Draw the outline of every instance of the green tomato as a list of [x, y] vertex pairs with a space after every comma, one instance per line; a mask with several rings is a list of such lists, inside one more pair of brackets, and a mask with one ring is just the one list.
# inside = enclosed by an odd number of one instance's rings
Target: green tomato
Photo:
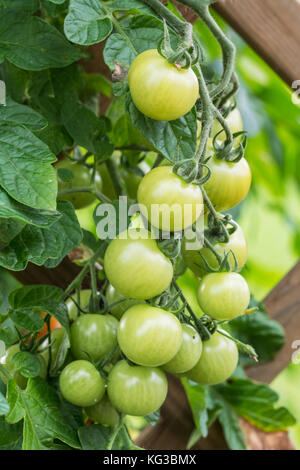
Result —
[[204, 313], [219, 321], [226, 320], [230, 320], [243, 314], [249, 305], [250, 299], [250, 293], [248, 285], [245, 279], [240, 274], [233, 272], [219, 272], [208, 274], [201, 280], [197, 290], [197, 296], [199, 304]]
[[202, 385], [214, 385], [222, 382], [228, 379], [232, 374], [236, 368], [238, 361], [238, 350], [236, 345], [233, 341], [219, 333], [215, 332], [210, 338], [209, 340], [203, 342], [203, 349], [199, 360], [193, 369], [187, 372], [187, 377], [192, 380]]
[[[65, 182], [58, 178], [58, 189], [59, 191], [73, 188], [86, 187], [91, 185], [91, 178], [92, 174], [91, 170], [82, 164], [74, 162], [68, 159], [66, 159], [58, 162], [55, 168], [57, 169], [65, 169], [71, 171], [73, 174], [73, 179], [69, 182]], [[86, 207], [94, 202], [96, 198], [94, 195], [88, 192], [75, 192], [62, 195], [58, 199], [68, 200], [73, 203], [75, 209], [80, 209]], [[98, 190], [101, 191], [102, 187], [102, 181], [100, 175], [96, 171], [95, 179], [95, 183]]]
[[188, 324], [182, 324], [182, 343], [179, 350], [176, 354], [170, 361], [163, 365], [163, 369], [169, 372], [176, 374], [181, 374], [186, 372], [194, 367], [199, 360], [201, 355], [202, 349], [202, 342], [200, 337], [195, 328]]
[[164, 372], [157, 368], [153, 368], [140, 366], [131, 366], [124, 360], [117, 363], [109, 374], [107, 392], [112, 405], [122, 413], [137, 416], [145, 416], [152, 413], [161, 407], [167, 395], [168, 385]]
[[[243, 131], [243, 123], [241, 114], [238, 108], [234, 108], [228, 115], [226, 118], [226, 121], [230, 129], [233, 134], [239, 132]], [[216, 136], [223, 128], [219, 121], [215, 119], [212, 131], [212, 137]], [[223, 141], [227, 138], [224, 132], [218, 135], [218, 141]], [[236, 142], [238, 142], [238, 138]]]
[[172, 359], [178, 351], [182, 342], [182, 330], [180, 322], [175, 315], [162, 309], [145, 304], [140, 304], [132, 307], [124, 314], [120, 321], [118, 332], [118, 343], [123, 353], [133, 362], [140, 365], [154, 367], [162, 365]]
[[180, 177], [174, 174], [171, 166], [161, 166], [154, 169], [147, 173], [142, 180], [138, 189], [138, 201], [142, 214], [155, 226], [165, 231], [180, 231], [192, 225], [199, 217], [203, 209], [203, 200], [201, 190], [199, 185], [184, 182]]
[[168, 121], [180, 118], [191, 110], [199, 96], [199, 89], [198, 80], [195, 74], [191, 68], [187, 69], [181, 68], [169, 63], [166, 59], [161, 56], [156, 49], [152, 49], [143, 52], [137, 56], [130, 66], [128, 74], [128, 79], [131, 96], [134, 103], [141, 113], [153, 119], [157, 120]]
[[[90, 297], [92, 292], [91, 289], [83, 289], [81, 290], [80, 291], [80, 305], [83, 310], [85, 310], [88, 308]], [[74, 320], [77, 318], [78, 314], [77, 307], [76, 305], [70, 297], [66, 303], [68, 309], [68, 313], [70, 320]], [[73, 295], [73, 298], [77, 301], [76, 295], [77, 294]]]
[[119, 424], [120, 418], [119, 414], [116, 409], [111, 403], [107, 395], [103, 395], [105, 396], [99, 402], [92, 406], [85, 408], [86, 414], [95, 422], [104, 425], [104, 426], [115, 427]]
[[209, 197], [216, 210], [221, 211], [225, 211], [234, 207], [244, 199], [248, 193], [251, 183], [251, 171], [248, 163], [244, 157], [239, 161], [235, 163], [217, 159], [214, 155], [208, 162], [207, 164], [211, 170], [211, 176], [204, 186]]
[[106, 298], [107, 300], [109, 305], [111, 305], [119, 301], [121, 301], [121, 302], [110, 308], [110, 310], [111, 314], [119, 320], [120, 320], [123, 315], [128, 309], [134, 305], [139, 304], [142, 302], [139, 300], [133, 299], [129, 299], [125, 297], [120, 293], [110, 284], [109, 284], [106, 290]]
[[[181, 250], [183, 258], [186, 264], [196, 275], [200, 277], [204, 276], [207, 272], [203, 258], [204, 258], [211, 268], [216, 269], [220, 266], [216, 257], [210, 249], [206, 247], [203, 247], [198, 250], [196, 249], [188, 249], [191, 244], [196, 238], [191, 240], [183, 237], [182, 241]], [[238, 270], [241, 270], [244, 266], [247, 260], [248, 253], [247, 242], [242, 229], [239, 225], [235, 232], [231, 234], [228, 242], [224, 243], [218, 242], [213, 245], [215, 250], [220, 256], [224, 257], [225, 253], [229, 252], [229, 261], [232, 268], [235, 268], [235, 261], [232, 252], [235, 254], [238, 265]]]
[[[55, 367], [58, 356], [61, 350], [62, 343], [67, 334], [65, 329], [63, 328], [57, 328], [51, 331], [51, 368]], [[50, 363], [49, 362], [49, 348], [48, 348], [43, 351], [39, 354], [44, 358], [46, 364]], [[49, 339], [47, 338], [41, 345], [40, 349], [43, 349], [47, 347], [49, 343]]]
[[101, 400], [105, 392], [105, 384], [100, 374], [93, 364], [84, 360], [76, 360], [67, 365], [63, 370], [60, 376], [59, 381], [60, 389], [63, 397], [72, 404], [82, 407], [92, 406]]
[[76, 359], [87, 359], [91, 358], [95, 362], [100, 360], [114, 349], [117, 343], [117, 337], [118, 321], [112, 315], [90, 314], [84, 314], [77, 318], [71, 327], [71, 347], [72, 353]]
[[[4, 356], [0, 358], [0, 364], [4, 366], [7, 371], [13, 373], [14, 369], [13, 357], [20, 351], [20, 347], [18, 343], [9, 347], [6, 352]], [[27, 384], [28, 379], [22, 375], [20, 371], [16, 371], [13, 375], [13, 377], [16, 381], [17, 385], [22, 389], [25, 389]], [[46, 379], [47, 373], [47, 364], [43, 357], [39, 353], [37, 356], [40, 362], [40, 372], [39, 376]], [[7, 379], [4, 375], [0, 373], [0, 377], [4, 383], [7, 383]]]
[[173, 269], [171, 261], [160, 251], [155, 240], [150, 238], [150, 233], [145, 230], [128, 229], [111, 242], [106, 250], [104, 260], [104, 266], [105, 272], [110, 283], [125, 297], [133, 299], [146, 300], [161, 294], [170, 284], [173, 276]]

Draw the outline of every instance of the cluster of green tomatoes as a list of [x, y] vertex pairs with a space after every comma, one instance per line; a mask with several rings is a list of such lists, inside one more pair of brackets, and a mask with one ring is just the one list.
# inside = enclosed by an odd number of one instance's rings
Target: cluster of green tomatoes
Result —
[[[149, 225], [163, 232], [184, 233], [187, 224], [196, 224], [203, 211], [207, 212], [200, 185], [186, 182], [173, 172], [172, 165], [163, 163], [147, 172], [143, 178], [134, 172], [134, 177], [118, 164], [118, 168], [131, 199], [137, 200], [141, 209], [141, 225], [131, 226], [109, 243], [104, 256], [104, 269], [107, 282], [105, 296], [108, 306], [105, 314], [88, 310], [90, 291], [81, 291], [80, 310], [71, 302], [69, 306], [71, 319], [71, 356], [59, 376], [59, 385], [62, 396], [71, 403], [84, 408], [86, 415], [96, 422], [111, 426], [118, 424], [120, 413], [145, 417], [160, 408], [166, 398], [168, 386], [166, 372], [186, 377], [200, 384], [213, 385], [222, 382], [231, 376], [238, 364], [238, 350], [235, 342], [218, 326], [245, 313], [251, 298], [246, 280], [239, 273], [247, 260], [247, 244], [241, 227], [235, 224], [227, 242], [212, 241], [213, 251], [206, 245], [196, 249], [188, 249], [188, 240], [183, 236], [179, 255], [199, 280], [197, 299], [202, 310], [217, 326], [208, 338], [203, 338], [195, 320], [184, 310], [175, 310], [161, 302], [162, 297], [173, 288], [176, 261], [170, 259], [151, 235]], [[143, 114], [155, 120], [173, 120], [181, 117], [193, 107], [199, 95], [198, 81], [193, 71], [177, 68], [159, 55], [154, 49], [140, 54], [129, 69], [129, 86], [134, 103]], [[223, 218], [221, 213], [239, 204], [247, 194], [251, 183], [251, 173], [247, 162], [243, 157], [236, 163], [220, 160], [213, 154], [207, 163], [212, 175], [203, 186], [219, 217]], [[73, 174], [72, 182], [60, 182], [60, 190], [88, 186], [91, 178], [90, 169], [79, 163], [63, 160], [56, 167], [70, 170]], [[83, 207], [94, 201], [94, 195], [87, 192], [73, 192], [69, 190], [60, 196], [72, 201], [76, 209]], [[111, 193], [112, 184], [104, 164], [100, 166], [95, 182], [99, 189], [110, 198], [115, 198]], [[243, 130], [239, 110], [234, 109], [226, 119], [233, 133]], [[52, 330], [52, 361], [61, 341], [62, 327]], [[226, 257], [232, 269], [222, 270], [217, 255]], [[158, 216], [152, 221], [151, 208], [156, 203], [159, 207]], [[211, 139], [219, 133], [220, 125], [217, 121], [212, 130]], [[178, 218], [173, 204], [181, 207], [183, 217]]]
[[[161, 407], [167, 395], [167, 380], [165, 372], [185, 376], [198, 383], [210, 385], [217, 384], [229, 378], [236, 368], [238, 360], [238, 348], [224, 330], [218, 328], [204, 342], [198, 327], [192, 320], [160, 305], [160, 298], [172, 285], [174, 277], [174, 263], [160, 248], [156, 240], [151, 237], [148, 223], [162, 231], [183, 232], [186, 228], [185, 221], [194, 224], [201, 215], [204, 204], [201, 189], [198, 184], [187, 183], [174, 173], [171, 166], [164, 162], [150, 171], [134, 186], [132, 197], [138, 201], [145, 224], [130, 228], [111, 241], [106, 250], [104, 260], [105, 275], [109, 283], [105, 294], [110, 309], [108, 314], [87, 313], [78, 317], [71, 326], [71, 350], [75, 360], [66, 366], [60, 376], [60, 390], [65, 399], [84, 408], [91, 419], [103, 423], [108, 409], [124, 414], [146, 416]], [[247, 244], [241, 227], [235, 224], [235, 230], [230, 233], [229, 242], [214, 242], [214, 250], [222, 257], [227, 253], [230, 266], [235, 267], [235, 271], [220, 272], [218, 258], [206, 245], [197, 250], [188, 250], [187, 240], [183, 237], [181, 244], [181, 256], [186, 264], [199, 279], [197, 298], [202, 311], [216, 322], [225, 322], [243, 314], [249, 305], [250, 294], [247, 282], [237, 271], [241, 270], [247, 260]], [[198, 96], [198, 81], [192, 70], [178, 69], [161, 57], [154, 49], [138, 55], [129, 71], [129, 85], [133, 101], [142, 113], [156, 120], [171, 120], [182, 116], [192, 108]], [[205, 189], [216, 211], [221, 212], [232, 208], [242, 201], [250, 188], [251, 174], [247, 161], [243, 158], [236, 163], [219, 160], [213, 155], [207, 164], [211, 170], [211, 177], [205, 184]], [[239, 111], [235, 108], [226, 119], [233, 133], [243, 130]], [[110, 352], [112, 357], [100, 372], [96, 367]], [[160, 208], [156, 220], [151, 219], [151, 208], [156, 203]], [[211, 138], [219, 133], [220, 125], [217, 121], [213, 128]], [[183, 217], [178, 218], [173, 204], [181, 206]], [[212, 268], [212, 272], [207, 273], [207, 264]], [[182, 101], [178, 101], [178, 96], [183, 97]]]

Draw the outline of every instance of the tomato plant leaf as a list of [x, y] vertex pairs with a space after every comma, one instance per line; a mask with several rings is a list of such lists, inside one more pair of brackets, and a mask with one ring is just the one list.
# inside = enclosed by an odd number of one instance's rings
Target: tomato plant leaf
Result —
[[17, 423], [23, 419], [25, 415], [25, 409], [21, 399], [21, 392], [14, 379], [8, 380], [7, 389], [7, 393], [6, 397], [9, 405], [10, 410], [6, 417], [6, 421], [11, 424]]
[[9, 405], [6, 399], [0, 391], [0, 416], [4, 415], [8, 413], [10, 408], [9, 409]]
[[207, 387], [197, 384], [184, 378], [182, 379], [182, 383], [186, 392], [187, 396], [192, 412], [194, 421], [196, 428], [200, 429], [202, 437], [206, 437], [208, 432], [207, 424], [208, 420], [208, 413], [207, 406], [208, 408], [207, 395]]
[[108, 428], [101, 425], [94, 424], [90, 426], [84, 426], [78, 429], [78, 434], [81, 445], [84, 450], [106, 450], [112, 431]]
[[38, 8], [39, 4], [38, 0], [26, 0], [26, 3], [22, 0], [10, 0], [9, 2], [5, 1], [0, 3], [0, 10], [1, 8], [5, 8], [16, 9], [14, 10], [20, 9], [24, 12], [25, 11], [30, 13], [34, 13]]
[[57, 181], [54, 168], [51, 165], [56, 159], [47, 146], [36, 137], [28, 130], [18, 125], [9, 124], [0, 126], [0, 184], [10, 196], [19, 202], [32, 208], [52, 211], [56, 210]]
[[15, 343], [19, 340], [19, 336], [14, 323], [13, 322], [10, 318], [6, 318], [1, 324], [0, 329], [0, 340], [4, 341], [6, 345], [11, 345]]
[[16, 353], [12, 359], [12, 361], [15, 370], [19, 371], [23, 376], [28, 378], [31, 377], [35, 377], [39, 375], [41, 369], [41, 365], [40, 361], [37, 356], [34, 355], [29, 352], [23, 351], [24, 352], [20, 352]]
[[48, 229], [44, 229], [33, 226], [26, 225], [20, 233], [4, 248], [0, 252], [0, 266], [13, 270], [21, 270], [25, 268], [29, 262], [39, 265], [45, 265], [48, 267], [54, 267], [59, 264], [68, 252], [79, 244], [82, 238], [82, 232], [72, 204], [67, 201], [58, 201], [58, 207], [62, 216]]
[[13, 310], [10, 314], [10, 318], [15, 324], [17, 326], [33, 332], [37, 332], [41, 330], [44, 325], [44, 321], [41, 317], [36, 311], [31, 308], [19, 308], [21, 309]]
[[103, 9], [99, 1], [97, 0], [70, 0], [69, 12], [65, 19], [64, 26], [64, 31], [67, 38], [72, 42], [82, 45], [91, 45], [102, 41], [112, 32], [112, 23]]
[[47, 126], [47, 120], [40, 114], [28, 106], [27, 106], [14, 102], [10, 97], [6, 97], [6, 106], [1, 106], [0, 121], [1, 125], [2, 123], [17, 124], [22, 125], [33, 131], [40, 130]]
[[113, 146], [110, 142], [106, 134], [110, 129], [110, 121], [105, 117], [98, 118], [93, 112], [86, 107], [76, 102], [66, 101], [62, 109], [62, 119], [65, 126], [69, 133], [76, 142], [96, 156], [99, 162], [103, 161], [110, 157], [113, 151]]
[[[54, 316], [65, 329], [69, 333], [69, 324], [67, 306], [60, 300], [63, 296], [63, 290], [55, 286], [41, 285], [32, 285], [28, 286], [25, 286], [13, 291], [9, 297], [9, 301], [12, 307], [12, 308], [20, 310], [28, 310], [33, 309], [40, 312], [47, 312]], [[44, 325], [44, 320], [39, 316], [43, 323]]]
[[12, 240], [17, 235], [21, 232], [25, 225], [23, 222], [16, 220], [12, 219], [0, 218], [0, 247], [4, 246]]
[[25, 223], [34, 225], [40, 227], [48, 227], [61, 217], [61, 213], [60, 215], [59, 212], [39, 210], [29, 207], [19, 203], [11, 198], [5, 191], [0, 188], [0, 218], [13, 218]]
[[0, 39], [2, 50], [7, 60], [11, 62], [22, 69], [36, 71], [57, 67], [64, 67], [79, 59], [79, 54], [76, 48], [68, 42], [62, 34], [53, 26], [36, 16], [31, 17], [21, 12], [17, 12], [9, 9], [0, 16]]
[[222, 408], [219, 414], [218, 418], [223, 430], [226, 441], [230, 449], [235, 450], [246, 450], [246, 446], [245, 437], [239, 423], [238, 415], [233, 408], [232, 408], [225, 403], [222, 403]]
[[22, 401], [26, 407], [26, 420], [30, 419], [30, 425], [24, 423], [24, 432], [23, 450], [32, 449], [32, 445], [42, 446], [47, 448], [47, 440], [56, 438], [74, 448], [80, 448], [79, 443], [75, 432], [65, 421], [59, 411], [59, 400], [55, 390], [51, 387], [42, 379], [38, 377], [33, 379], [28, 379], [28, 384], [25, 391], [20, 392]]
[[135, 12], [137, 11], [146, 15], [151, 15], [155, 17], [156, 17], [155, 13], [154, 12], [150, 7], [139, 0], [113, 0], [107, 3], [110, 10], [115, 11], [127, 11], [131, 10]]
[[291, 413], [284, 407], [275, 407], [278, 400], [278, 394], [268, 386], [264, 384], [258, 384], [246, 379], [235, 379], [231, 382], [218, 385], [213, 388], [223, 400], [239, 414], [256, 426], [267, 432], [285, 430], [296, 422]]
[[0, 421], [0, 450], [21, 450], [22, 442], [22, 424], [20, 423], [14, 424], [12, 425], [4, 421]]
[[171, 121], [159, 121], [151, 119], [143, 115], [136, 107], [131, 99], [130, 92], [126, 97], [126, 105], [127, 111], [131, 119], [133, 126], [137, 128], [150, 143], [166, 158], [173, 163], [176, 155], [179, 160], [193, 157], [196, 149], [196, 141], [197, 125], [196, 114], [194, 109], [179, 119]]
[[[117, 33], [113, 34], [107, 39], [103, 54], [105, 62], [112, 71], [115, 69], [115, 63], [128, 69], [135, 56], [149, 49], [156, 49], [159, 41], [163, 35], [163, 22], [156, 17], [148, 15], [137, 15], [130, 20], [127, 24], [122, 27], [124, 35]], [[178, 43], [178, 38], [171, 30], [170, 32], [171, 42], [174, 47], [176, 47]]]
[[[237, 318], [230, 322], [230, 332], [241, 341], [247, 344], [251, 344], [257, 353], [260, 363], [273, 360], [277, 352], [281, 349], [285, 342], [285, 336], [283, 328], [279, 323], [268, 317], [263, 305], [252, 300], [250, 306], [251, 307], [258, 306], [260, 310], [249, 315], [245, 315]], [[254, 364], [254, 360], [247, 355], [241, 355], [240, 358], [241, 364], [245, 366]]]

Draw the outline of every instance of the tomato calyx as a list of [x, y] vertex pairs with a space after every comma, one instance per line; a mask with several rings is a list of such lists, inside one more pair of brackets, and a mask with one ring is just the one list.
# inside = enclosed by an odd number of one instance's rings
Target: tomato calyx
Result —
[[199, 61], [201, 54], [201, 60], [203, 57], [203, 53], [201, 49], [198, 41], [192, 41], [192, 28], [190, 24], [186, 24], [187, 29], [186, 33], [186, 37], [187, 41], [180, 44], [176, 50], [174, 51], [171, 45], [169, 31], [167, 26], [167, 22], [163, 18], [164, 26], [164, 34], [162, 38], [158, 41], [157, 49], [160, 55], [166, 59], [169, 63], [174, 65], [179, 71], [182, 69], [188, 69]]
[[225, 141], [220, 141], [220, 136], [225, 133], [225, 129], [221, 129], [213, 138], [212, 142], [215, 153], [216, 158], [220, 160], [224, 160], [232, 163], [236, 163], [242, 159], [244, 155], [247, 143], [247, 131], [242, 131], [236, 132], [232, 134], [232, 140], [225, 139]]

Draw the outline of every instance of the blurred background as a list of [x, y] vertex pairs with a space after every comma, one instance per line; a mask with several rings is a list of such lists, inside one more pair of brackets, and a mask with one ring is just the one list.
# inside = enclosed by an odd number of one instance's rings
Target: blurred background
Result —
[[[237, 105], [241, 112], [249, 138], [246, 153], [246, 157], [252, 169], [253, 179], [252, 187], [246, 200], [231, 212], [242, 227], [248, 240], [249, 250], [249, 258], [243, 273], [249, 283], [252, 293], [257, 300], [262, 300], [279, 281], [296, 264], [300, 255], [300, 108], [293, 104], [291, 98], [291, 91], [285, 84], [239, 36], [215, 14], [217, 20], [221, 26], [229, 35], [237, 46], [237, 71], [242, 85], [237, 96]], [[291, 430], [291, 436], [296, 446], [300, 450], [300, 365], [290, 364], [274, 381], [272, 386], [280, 395], [280, 405], [286, 405], [298, 420], [298, 424]], [[194, 25], [194, 29], [204, 47], [209, 65], [204, 69], [208, 77], [221, 71], [220, 52], [218, 45], [203, 24], [198, 20]], [[95, 228], [92, 216], [94, 205], [77, 212], [82, 227], [95, 233]], [[180, 285], [193, 301], [196, 280], [188, 270], [180, 281]], [[6, 271], [0, 270], [0, 281], [6, 294], [19, 285]], [[145, 422], [138, 419], [131, 422], [131, 428], [139, 430]], [[0, 301], [0, 312], [5, 312], [7, 303], [7, 294]]]

